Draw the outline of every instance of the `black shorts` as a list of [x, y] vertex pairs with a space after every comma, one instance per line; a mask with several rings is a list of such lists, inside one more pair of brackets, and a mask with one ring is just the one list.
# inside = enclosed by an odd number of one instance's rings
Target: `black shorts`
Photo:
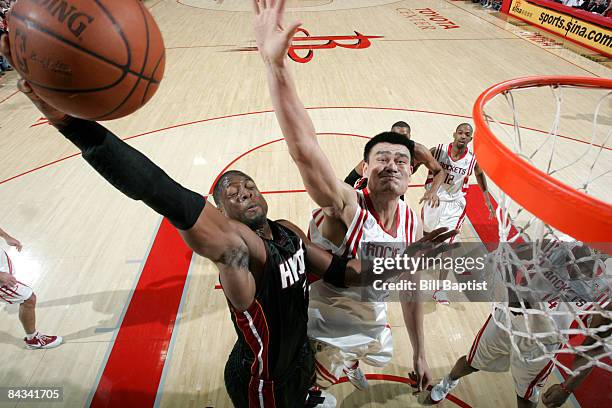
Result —
[[306, 340], [291, 370], [278, 381], [261, 381], [251, 377], [250, 370], [253, 361], [252, 356], [237, 342], [229, 356], [224, 373], [226, 389], [234, 406], [238, 408], [303, 408], [308, 394], [308, 389], [314, 384], [314, 355], [307, 340]]

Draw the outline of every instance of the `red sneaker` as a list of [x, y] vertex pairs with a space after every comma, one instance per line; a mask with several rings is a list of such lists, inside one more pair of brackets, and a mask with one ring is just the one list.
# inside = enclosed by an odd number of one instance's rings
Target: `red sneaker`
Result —
[[27, 349], [47, 349], [54, 348], [58, 346], [62, 343], [62, 338], [59, 336], [53, 336], [45, 335], [38, 333], [35, 337], [30, 340], [27, 339], [27, 336], [24, 340]]

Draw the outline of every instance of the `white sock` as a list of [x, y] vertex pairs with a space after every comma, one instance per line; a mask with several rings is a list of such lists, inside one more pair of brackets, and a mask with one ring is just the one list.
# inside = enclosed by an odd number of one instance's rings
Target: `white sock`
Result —
[[31, 340], [37, 336], [38, 335], [38, 331], [34, 331], [36, 332], [30, 334], [26, 334], [27, 338], [27, 340]]

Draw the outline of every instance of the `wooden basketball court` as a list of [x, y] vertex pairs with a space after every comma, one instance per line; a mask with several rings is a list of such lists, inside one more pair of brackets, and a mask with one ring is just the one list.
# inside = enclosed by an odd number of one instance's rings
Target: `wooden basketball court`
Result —
[[[64, 336], [65, 344], [51, 351], [24, 350], [17, 306], [0, 306], [0, 386], [64, 386], [64, 401], [31, 403], [0, 401], [0, 407], [231, 407], [223, 382], [223, 366], [236, 338], [223, 293], [217, 289], [217, 269], [208, 261], [192, 255], [169, 224], [141, 203], [132, 201], [115, 191], [76, 155], [76, 148], [55, 131], [17, 90], [15, 72], [0, 78], [0, 226], [24, 244], [22, 253], [10, 252], [20, 280], [31, 285], [38, 296], [37, 326], [42, 332]], [[299, 91], [339, 177], [343, 178], [360, 159], [365, 140], [401, 120], [411, 124], [413, 139], [429, 147], [450, 141], [456, 125], [471, 120], [471, 109], [478, 95], [490, 85], [511, 78], [529, 75], [569, 75], [610, 77], [609, 61], [589, 57], [592, 53], [552, 41], [534, 41], [534, 31], [468, 1], [424, 0], [292, 0], [289, 18], [300, 18], [304, 24], [299, 36], [313, 38], [296, 42], [292, 63]], [[151, 0], [145, 2], [161, 28], [167, 49], [166, 75], [153, 101], [132, 116], [104, 124], [190, 189], [207, 194], [217, 176], [225, 169], [240, 169], [253, 177], [269, 203], [269, 218], [288, 219], [305, 228], [314, 205], [305, 192], [296, 167], [291, 162], [271, 108], [263, 65], [254, 47], [249, 0]], [[331, 388], [340, 408], [421, 406], [426, 393], [414, 397], [406, 379], [412, 367], [411, 349], [399, 305], [389, 305], [395, 348], [393, 362], [385, 369], [363, 366], [370, 379], [370, 389], [361, 393], [345, 382]], [[457, 358], [465, 354], [491, 309], [487, 303], [454, 303], [449, 307], [426, 303], [425, 329], [428, 361], [436, 381], [448, 372]], [[516, 403], [511, 374], [478, 373], [464, 379], [444, 406], [475, 407], [514, 407]], [[461, 233], [463, 240], [496, 240], [496, 226], [489, 221], [477, 186], [470, 191], [468, 218]], [[574, 100], [564, 133], [573, 136], [561, 148], [570, 156], [584, 138], [580, 132], [590, 126], [582, 99]], [[417, 210], [426, 173], [421, 169], [413, 178], [406, 200]], [[536, 139], [551, 124], [544, 114], [523, 117]], [[599, 389], [600, 395], [581, 406], [611, 406], [609, 391]], [[546, 96], [535, 96], [526, 109], [548, 111]], [[604, 105], [605, 125], [610, 126], [611, 105]], [[573, 396], [564, 407], [580, 406]], [[550, 375], [549, 384], [559, 382], [559, 375]]]

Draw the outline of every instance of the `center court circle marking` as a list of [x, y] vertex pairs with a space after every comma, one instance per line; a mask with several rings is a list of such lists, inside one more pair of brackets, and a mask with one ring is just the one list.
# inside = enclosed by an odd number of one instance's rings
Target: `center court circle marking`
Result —
[[[321, 106], [319, 107], [311, 107], [305, 108], [309, 111], [330, 110], [344, 109], [349, 110], [369, 110], [380, 111], [409, 112], [417, 114], [432, 115], [461, 118], [472, 120], [472, 116], [444, 112], [416, 109], [389, 107], [355, 106]], [[273, 110], [258, 111], [227, 115], [186, 122], [157, 129], [122, 138], [122, 140], [128, 140], [162, 132], [172, 129], [178, 128], [226, 119], [238, 118], [240, 117], [273, 113]], [[59, 163], [74, 157], [80, 156], [80, 152], [65, 156], [2, 180], [0, 180], [0, 185]], [[544, 135], [548, 135], [548, 131], [533, 128], [524, 126], [518, 126], [522, 129], [530, 130]], [[567, 136], [558, 135], [558, 137], [583, 144], [589, 144], [588, 142]], [[612, 151], [612, 148], [605, 146], [593, 145], [602, 148], [607, 151]], [[501, 124], [512, 127], [513, 123], [499, 122]]]
[[[311, 3], [296, 7], [288, 7], [287, 11], [333, 11], [355, 9], [385, 5], [399, 2], [399, 0], [311, 0], [304, 3]], [[246, 0], [177, 0], [177, 3], [187, 6], [210, 10], [236, 12], [252, 12], [251, 2]]]

